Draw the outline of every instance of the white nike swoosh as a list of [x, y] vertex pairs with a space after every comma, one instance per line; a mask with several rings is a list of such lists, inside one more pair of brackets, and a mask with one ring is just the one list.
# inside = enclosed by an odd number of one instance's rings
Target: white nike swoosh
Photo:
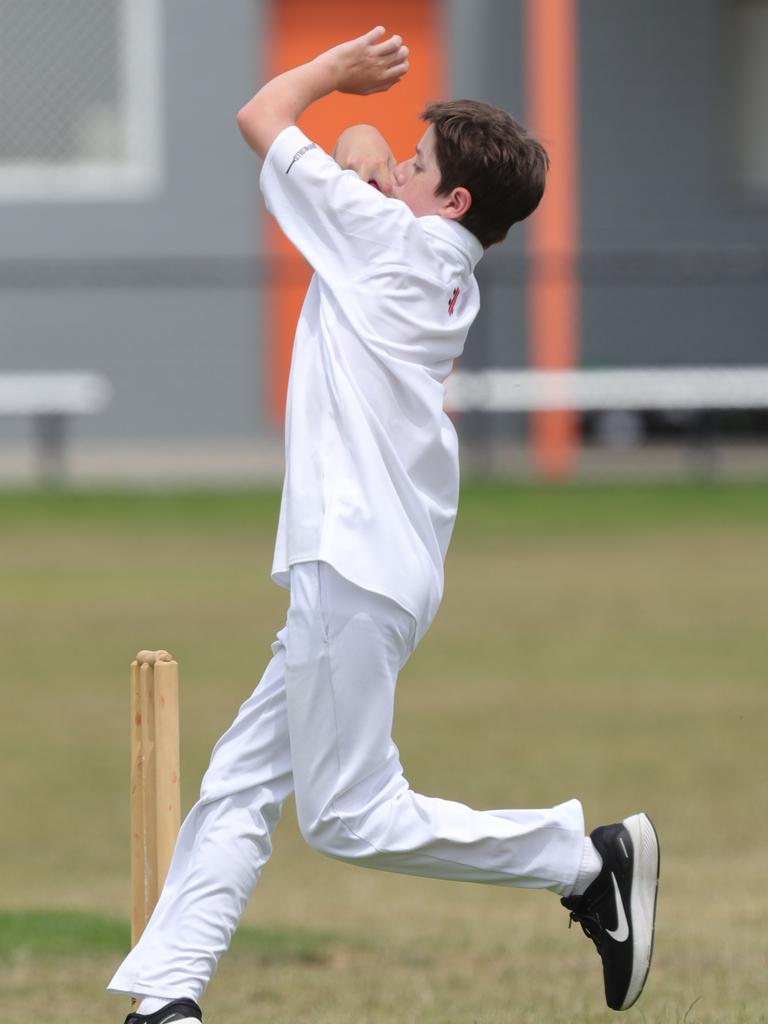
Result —
[[629, 936], [629, 926], [622, 900], [618, 884], [613, 872], [611, 876], [613, 881], [616, 904], [618, 924], [615, 930], [606, 929], [606, 933], [617, 942], [621, 943], [627, 940]]

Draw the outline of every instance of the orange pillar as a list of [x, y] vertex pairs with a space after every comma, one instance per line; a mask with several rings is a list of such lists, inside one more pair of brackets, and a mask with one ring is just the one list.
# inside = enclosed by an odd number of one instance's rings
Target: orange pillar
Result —
[[[334, 94], [313, 105], [300, 120], [299, 125], [311, 139], [330, 153], [340, 132], [353, 123], [372, 123], [382, 131], [399, 161], [411, 155], [426, 126], [417, 117], [427, 102], [444, 98], [444, 50], [439, 0], [387, 0], [386, 5], [368, 0], [272, 0], [265, 75], [269, 77], [312, 58], [323, 49], [359, 35], [382, 23], [389, 34], [400, 33], [411, 50], [409, 74], [389, 92], [367, 97]], [[266, 250], [273, 270], [269, 277], [267, 296], [267, 406], [276, 425], [282, 423], [294, 331], [311, 271], [269, 216], [266, 221]]]
[[[551, 167], [545, 195], [529, 226], [530, 274], [528, 291], [530, 365], [539, 370], [570, 369], [579, 362], [580, 291], [577, 261], [579, 245], [579, 186], [577, 142], [578, 110], [577, 82], [578, 0], [526, 0], [526, 38], [528, 123], [532, 131], [545, 145], [550, 155]], [[578, 419], [572, 410], [537, 412], [532, 417], [534, 462], [539, 475], [553, 479], [565, 477], [573, 466], [578, 452]]]

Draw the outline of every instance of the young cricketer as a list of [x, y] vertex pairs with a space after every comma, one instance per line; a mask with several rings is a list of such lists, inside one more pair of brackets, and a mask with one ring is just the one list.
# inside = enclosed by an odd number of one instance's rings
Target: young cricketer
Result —
[[286, 467], [272, 577], [290, 590], [289, 609], [262, 680], [214, 749], [198, 801], [182, 826], [164, 890], [143, 936], [113, 977], [109, 989], [141, 1000], [125, 1024], [190, 1024], [203, 1018], [198, 1004], [271, 852], [271, 837], [285, 799], [294, 792], [300, 830], [313, 849], [351, 864], [429, 877], [552, 890], [596, 945], [602, 960], [607, 1004], [617, 1010], [634, 1004], [646, 981], [652, 949], [659, 856], [655, 829], [642, 812], [585, 835], [582, 807], [574, 798], [550, 808], [482, 811], [415, 793], [405, 778], [391, 733], [396, 677], [437, 613], [443, 590], [443, 564], [458, 506], [457, 434], [443, 409], [444, 384], [480, 306], [474, 268], [485, 251], [536, 208], [544, 189], [548, 159], [542, 147], [504, 111], [471, 100], [433, 104], [421, 114], [427, 126], [413, 157], [397, 165], [377, 130], [361, 125], [342, 134], [333, 160], [295, 124], [306, 107], [333, 91], [364, 94], [387, 90], [407, 74], [409, 54], [400, 37], [379, 27], [269, 81], [239, 113], [237, 122], [246, 141], [264, 161], [260, 182], [266, 206], [314, 270], [295, 334], [286, 419]]

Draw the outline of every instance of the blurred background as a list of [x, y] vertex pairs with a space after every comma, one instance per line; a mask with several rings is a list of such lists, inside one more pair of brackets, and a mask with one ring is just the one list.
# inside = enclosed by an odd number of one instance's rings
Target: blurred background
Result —
[[[258, 194], [258, 162], [239, 138], [233, 115], [268, 75], [380, 20], [409, 39], [414, 69], [399, 88], [381, 98], [329, 98], [310, 112], [303, 126], [327, 148], [350, 120], [375, 121], [390, 138], [398, 159], [408, 156], [423, 127], [416, 117], [427, 99], [472, 96], [507, 108], [547, 144], [553, 164], [548, 194], [534, 218], [486, 255], [477, 268], [484, 302], [449, 397], [463, 442], [466, 471], [496, 475], [766, 475], [767, 393], [766, 321], [768, 290], [768, 5], [762, 0], [621, 0], [391, 0], [385, 6], [348, 0], [162, 0], [1, 0], [0, 5], [0, 303], [0, 482], [34, 481], [42, 472], [79, 484], [166, 480], [209, 484], [280, 479], [282, 410], [293, 324], [308, 273], [268, 221]], [[587, 370], [578, 410], [542, 413], [509, 370]], [[594, 371], [672, 370], [643, 389], [632, 375], [613, 380], [609, 395], [593, 396]], [[75, 378], [7, 375], [68, 373]]]
[[[213, 744], [259, 679], [287, 599], [269, 580], [282, 470], [283, 408], [292, 334], [309, 271], [264, 214], [258, 191], [259, 163], [238, 135], [234, 114], [269, 75], [378, 23], [402, 33], [412, 50], [412, 73], [389, 95], [328, 98], [311, 109], [301, 126], [327, 149], [346, 125], [367, 120], [380, 126], [402, 159], [423, 133], [417, 114], [428, 99], [468, 96], [506, 107], [545, 142], [553, 164], [542, 207], [477, 266], [484, 305], [446, 395], [462, 444], [463, 488], [440, 614], [400, 677], [394, 735], [414, 788], [481, 807], [546, 806], [580, 795], [590, 828], [645, 808], [662, 835], [662, 878], [654, 969], [635, 1018], [666, 1024], [765, 1024], [765, 929], [768, 552], [768, 0], [199, 0], [0, 0], [0, 879], [0, 1017], [22, 1023], [121, 1020], [129, 1007], [103, 990], [129, 943], [129, 662], [139, 648], [168, 648], [180, 662], [183, 810], [192, 805]], [[317, 857], [301, 841], [290, 806], [275, 836], [275, 854], [205, 1000], [208, 1021], [338, 1024], [600, 1024], [608, 1019], [595, 952], [548, 895], [363, 872]]]

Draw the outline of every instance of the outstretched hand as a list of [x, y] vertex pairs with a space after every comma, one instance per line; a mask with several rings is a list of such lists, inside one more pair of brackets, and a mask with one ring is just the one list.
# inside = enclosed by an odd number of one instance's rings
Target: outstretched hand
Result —
[[364, 95], [385, 91], [400, 81], [409, 69], [408, 47], [403, 45], [402, 36], [394, 35], [383, 41], [386, 31], [384, 27], [378, 26], [364, 35], [338, 45], [320, 55], [319, 60], [327, 61], [332, 69], [336, 88], [339, 92]]

